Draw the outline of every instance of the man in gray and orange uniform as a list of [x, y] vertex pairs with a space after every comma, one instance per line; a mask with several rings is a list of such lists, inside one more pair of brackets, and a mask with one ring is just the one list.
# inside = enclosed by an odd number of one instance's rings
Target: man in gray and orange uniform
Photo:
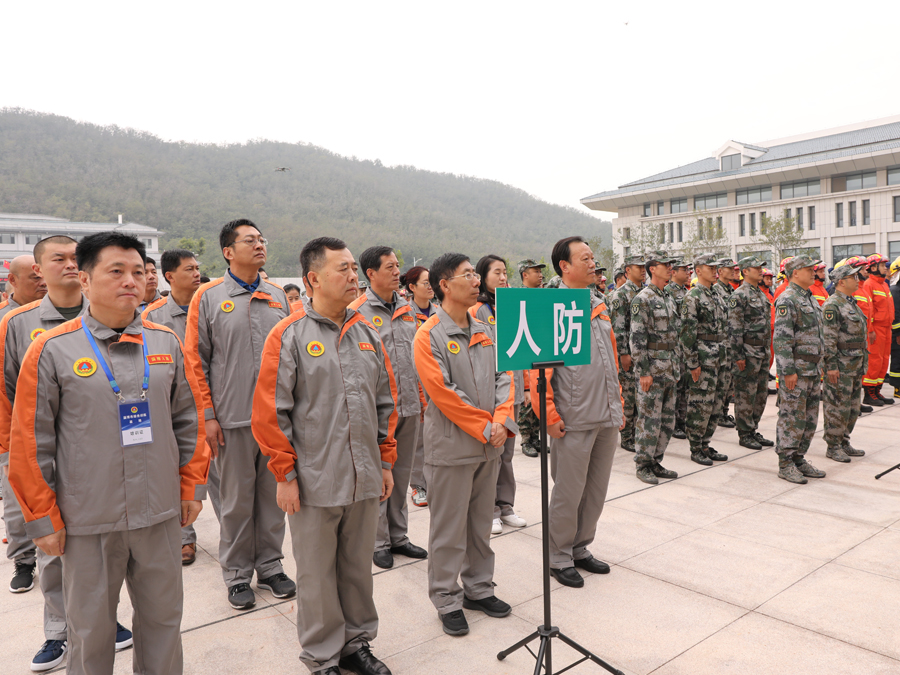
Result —
[[397, 391], [397, 405], [398, 421], [395, 435], [397, 446], [397, 459], [393, 467], [394, 488], [390, 497], [381, 504], [373, 561], [375, 565], [383, 569], [392, 568], [394, 553], [416, 559], [427, 558], [426, 550], [410, 542], [408, 535], [408, 510], [406, 496], [418, 441], [420, 418], [423, 402], [412, 356], [413, 341], [416, 331], [416, 322], [413, 307], [397, 293], [400, 285], [400, 265], [392, 248], [384, 246], [375, 246], [365, 250], [358, 259], [362, 274], [371, 283], [364, 294], [350, 304], [350, 308], [359, 311], [378, 331], [391, 360]]
[[441, 304], [415, 335], [414, 363], [429, 402], [425, 414], [425, 466], [430, 512], [428, 576], [429, 596], [448, 635], [464, 635], [469, 631], [463, 608], [483, 612], [494, 617], [506, 617], [511, 611], [510, 605], [496, 598], [493, 585], [494, 557], [490, 541], [500, 457], [505, 440], [519, 431], [513, 417], [514, 386], [510, 372], [496, 372], [496, 348], [489, 326], [469, 316], [468, 311], [477, 301], [480, 277], [465, 254], [447, 253], [434, 260], [428, 277]]
[[47, 291], [46, 283], [34, 267], [35, 261], [32, 255], [21, 255], [13, 259], [10, 263], [7, 281], [12, 290], [8, 299], [0, 303], [0, 319], [15, 308], [22, 306], [43, 298]]
[[240, 219], [228, 222], [219, 233], [220, 246], [229, 268], [222, 277], [200, 287], [191, 300], [186, 327], [185, 354], [200, 383], [205, 409], [206, 433], [219, 477], [220, 521], [219, 561], [228, 591], [228, 601], [235, 609], [249, 609], [255, 605], [255, 596], [250, 584], [255, 569], [258, 587], [270, 590], [276, 598], [292, 597], [296, 591], [295, 584], [284, 573], [281, 561], [285, 529], [284, 514], [275, 502], [276, 484], [250, 428], [253, 391], [266, 338], [273, 327], [291, 311], [283, 289], [260, 278], [259, 271], [267, 260], [267, 241], [252, 221]]
[[[146, 307], [142, 313], [142, 318], [169, 328], [184, 342], [186, 330], [187, 313], [191, 299], [201, 285], [199, 263], [193, 253], [184, 249], [171, 249], [163, 252], [160, 261], [163, 277], [171, 287], [168, 297], [161, 297]], [[192, 564], [196, 558], [196, 533], [192, 524], [182, 529], [182, 564], [187, 565]], [[219, 512], [219, 479], [212, 464], [208, 479], [208, 493], [217, 519]], [[212, 407], [208, 401], [204, 407]]]
[[379, 515], [379, 501], [389, 499], [393, 485], [391, 470], [397, 457], [394, 433], [397, 424], [395, 389], [389, 356], [375, 327], [358, 311], [347, 306], [357, 295], [357, 276], [354, 258], [342, 240], [321, 237], [306, 244], [300, 256], [304, 277], [314, 293], [286, 319], [278, 323], [267, 338], [253, 400], [252, 429], [277, 483], [277, 505], [288, 514], [298, 577], [297, 635], [303, 648], [300, 659], [313, 673], [340, 675], [340, 667], [362, 675], [391, 675], [386, 666], [372, 655], [369, 644], [377, 635], [378, 617], [374, 603], [371, 558]]
[[112, 674], [115, 654], [116, 607], [123, 580], [127, 583], [134, 610], [134, 673], [180, 675], [183, 663], [180, 629], [183, 601], [179, 527], [194, 520], [200, 511], [209, 459], [205, 441], [196, 379], [184, 363], [180, 341], [169, 329], [143, 321], [136, 310], [144, 293], [144, 245], [123, 233], [105, 232], [85, 237], [76, 249], [80, 283], [92, 302], [83, 316], [38, 335], [25, 355], [18, 381], [11, 436], [10, 479], [25, 516], [27, 532], [46, 556], [61, 556], [69, 648], [67, 673]]
[[[547, 430], [552, 439], [551, 468], [554, 484], [549, 507], [550, 571], [562, 585], [578, 588], [585, 584], [576, 567], [598, 574], [607, 574], [611, 570], [606, 563], [594, 558], [588, 548], [594, 539], [598, 522], [604, 506], [619, 431], [625, 423], [618, 373], [618, 353], [616, 340], [605, 303], [591, 293], [591, 364], [550, 369], [547, 373]], [[560, 288], [587, 288], [594, 275], [593, 252], [583, 238], [575, 236], [558, 240], [552, 252], [552, 264], [561, 278]], [[539, 395], [535, 384], [531, 393], [533, 409], [540, 415]], [[540, 371], [532, 370], [531, 381], [537, 383]]]

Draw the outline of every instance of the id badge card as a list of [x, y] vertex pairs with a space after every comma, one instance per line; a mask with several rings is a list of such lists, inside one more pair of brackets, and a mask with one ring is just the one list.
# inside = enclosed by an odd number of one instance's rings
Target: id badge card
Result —
[[143, 400], [127, 401], [118, 403], [119, 419], [122, 446], [127, 447], [152, 443], [152, 433], [149, 401]]

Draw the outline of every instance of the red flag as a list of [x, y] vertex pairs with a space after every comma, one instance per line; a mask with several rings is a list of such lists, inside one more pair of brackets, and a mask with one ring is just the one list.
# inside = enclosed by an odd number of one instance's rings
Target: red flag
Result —
[[3, 267], [7, 269], [11, 268], [10, 267], [10, 261], [7, 260], [3, 260]]

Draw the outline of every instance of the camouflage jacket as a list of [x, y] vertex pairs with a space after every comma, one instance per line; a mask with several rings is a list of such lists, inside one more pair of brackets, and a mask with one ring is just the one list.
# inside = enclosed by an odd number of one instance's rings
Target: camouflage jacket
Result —
[[733, 293], [735, 289], [727, 282], [725, 282], [720, 279], [713, 284], [713, 289], [724, 302], [725, 300], [727, 308], [727, 301]]
[[629, 280], [610, 295], [608, 306], [615, 336], [619, 356], [630, 354], [629, 335], [631, 323], [630, 305], [641, 289]]
[[701, 366], [715, 370], [722, 366], [725, 358], [725, 344], [727, 328], [727, 314], [716, 292], [699, 283], [686, 294], [682, 304], [680, 337], [686, 368], [691, 371]]
[[867, 319], [853, 297], [846, 295], [836, 289], [834, 293], [822, 305], [825, 361], [825, 370], [838, 370], [842, 372], [864, 374], [868, 367]]
[[593, 297], [595, 297], [605, 304], [607, 304], [607, 299], [605, 294], [601, 291], [599, 289], [596, 284], [591, 284], [587, 286]]
[[733, 292], [729, 301], [729, 310], [730, 346], [734, 361], [769, 359], [767, 350], [771, 342], [771, 309], [767, 296], [756, 286], [744, 282], [738, 289]]
[[823, 372], [824, 340], [820, 306], [810, 292], [791, 282], [787, 289], [777, 298], [773, 346], [779, 376], [783, 377], [796, 374], [807, 377], [821, 376]]
[[676, 308], [680, 317], [681, 308], [683, 300], [689, 289], [686, 287], [672, 281], [670, 281], [665, 287], [664, 292], [672, 298], [676, 304]]
[[559, 288], [560, 282], [561, 284], [561, 279], [559, 275], [555, 275], [549, 280], [547, 282], [544, 287], [547, 288]]
[[655, 285], [651, 283], [637, 294], [631, 304], [630, 348], [634, 364], [635, 378], [651, 376], [656, 380], [676, 381], [680, 376], [678, 334], [679, 321], [674, 300]]

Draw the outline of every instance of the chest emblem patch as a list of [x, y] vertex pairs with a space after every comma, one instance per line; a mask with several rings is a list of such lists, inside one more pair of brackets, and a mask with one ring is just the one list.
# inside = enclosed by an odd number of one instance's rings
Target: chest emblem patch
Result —
[[229, 313], [234, 310], [235, 306], [234, 301], [226, 300], [221, 303], [220, 308], [223, 312]]
[[46, 330], [42, 328], [37, 328], [32, 331], [31, 330], [30, 337], [31, 341], [34, 341], [36, 337], [45, 332], [46, 332]]
[[495, 325], [496, 323], [496, 319], [494, 315], [490, 315], [488, 318], [488, 323], [491, 325]]
[[372, 322], [376, 327], [382, 327], [384, 322], [383, 323], [383, 319], [379, 316], [374, 316]]
[[79, 376], [83, 377], [87, 377], [93, 374], [97, 369], [97, 365], [95, 361], [89, 358], [85, 357], [80, 359], [79, 359], [74, 363], [73, 368], [74, 372]]
[[309, 354], [314, 357], [321, 356], [324, 352], [324, 346], [321, 342], [317, 341], [313, 341], [307, 344], [306, 350]]
[[171, 354], [152, 354], [147, 357], [149, 365], [160, 364], [173, 364], [173, 358]]
[[834, 320], [835, 318], [835, 314], [834, 310], [830, 309], [828, 309], [824, 311], [824, 318], [825, 320], [830, 322]]
[[632, 314], [635, 315], [639, 314], [640, 309], [639, 304], [635, 303], [633, 303], [631, 308]]
[[453, 354], [459, 353], [460, 349], [460, 345], [456, 341], [450, 340], [447, 344], [448, 351], [449, 351]]
[[782, 306], [778, 308], [778, 315], [782, 317], [787, 316], [787, 307]]
[[407, 314], [407, 315], [400, 316], [403, 321], [412, 322], [414, 321], [413, 317]]

